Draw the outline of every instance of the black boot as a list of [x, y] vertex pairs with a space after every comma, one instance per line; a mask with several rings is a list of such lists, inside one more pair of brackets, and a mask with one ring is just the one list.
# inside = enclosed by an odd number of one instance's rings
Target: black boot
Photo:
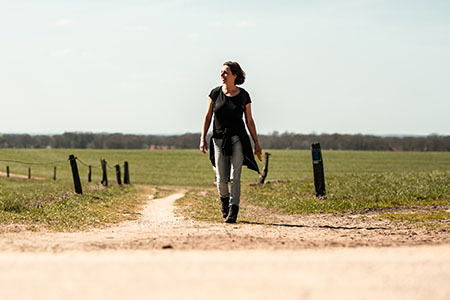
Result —
[[237, 218], [239, 210], [239, 206], [235, 205], [231, 205], [229, 213], [225, 221], [227, 223], [236, 223]]
[[223, 216], [223, 218], [227, 218], [227, 217], [229, 213], [229, 197], [221, 197], [220, 199], [222, 203], [222, 207], [221, 211]]

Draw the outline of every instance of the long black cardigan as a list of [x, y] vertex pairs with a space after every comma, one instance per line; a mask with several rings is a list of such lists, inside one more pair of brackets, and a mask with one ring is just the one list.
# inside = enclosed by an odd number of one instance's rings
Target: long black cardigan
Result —
[[[248, 168], [257, 172], [260, 174], [259, 168], [255, 160], [250, 139], [245, 127], [243, 120], [241, 119], [237, 127], [239, 129], [234, 131], [239, 138], [242, 145], [243, 151], [244, 160], [243, 161], [243, 165], [247, 166]], [[215, 160], [215, 154], [213, 142], [213, 138], [218, 136], [218, 132], [213, 132], [213, 135], [210, 140], [210, 148], [209, 146], [210, 154], [210, 160], [213, 166], [216, 167]], [[213, 101], [215, 101], [218, 96], [218, 92], [211, 95]], [[223, 137], [226, 138], [228, 137]]]

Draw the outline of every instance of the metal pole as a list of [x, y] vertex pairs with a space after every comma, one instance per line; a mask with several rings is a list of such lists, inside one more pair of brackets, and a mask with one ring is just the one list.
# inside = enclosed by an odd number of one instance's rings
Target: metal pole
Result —
[[321, 150], [320, 143], [313, 143], [312, 145], [311, 143], [312, 160], [313, 164], [314, 182], [317, 197], [321, 197], [325, 195], [325, 180], [324, 175], [323, 162]]

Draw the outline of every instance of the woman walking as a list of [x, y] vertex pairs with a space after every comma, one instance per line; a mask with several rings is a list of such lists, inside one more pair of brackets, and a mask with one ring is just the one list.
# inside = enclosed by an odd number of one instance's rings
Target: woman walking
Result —
[[[245, 73], [237, 62], [226, 61], [223, 65], [221, 72], [222, 85], [215, 88], [210, 92], [208, 101], [207, 110], [204, 120], [200, 144], [200, 149], [204, 154], [208, 149], [206, 137], [214, 114], [213, 133], [210, 142], [210, 160], [216, 171], [216, 180], [218, 191], [222, 205], [222, 214], [226, 223], [236, 223], [239, 209], [242, 164], [259, 173], [258, 166], [255, 161], [250, 141], [242, 117], [245, 116], [245, 122], [255, 144], [255, 152], [260, 159], [262, 151], [258, 141], [256, 129], [251, 110], [251, 99], [247, 91], [236, 86], [243, 84], [245, 80]], [[227, 186], [230, 181], [230, 192]]]

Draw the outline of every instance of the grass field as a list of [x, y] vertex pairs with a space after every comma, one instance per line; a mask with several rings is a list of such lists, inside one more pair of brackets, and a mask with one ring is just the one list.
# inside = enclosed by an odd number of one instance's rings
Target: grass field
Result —
[[[101, 178], [100, 168], [93, 168], [93, 183], [87, 184], [87, 167], [80, 163], [78, 165], [85, 194], [79, 197], [73, 193], [71, 169], [67, 160], [69, 154], [73, 154], [86, 164], [99, 166], [100, 158], [104, 158], [111, 166], [128, 161], [130, 166], [130, 175], [132, 184], [159, 186], [178, 186], [191, 187], [186, 197], [177, 203], [185, 208], [184, 213], [198, 219], [220, 221], [217, 215], [218, 203], [213, 184], [214, 176], [208, 157], [197, 150], [170, 150], [166, 151], [124, 150], [34, 149], [0, 149], [0, 160], [14, 160], [38, 163], [45, 163], [53, 161], [66, 161], [57, 164], [57, 181], [53, 183], [53, 165], [39, 166], [31, 165], [33, 178], [39, 177], [45, 180], [25, 180], [0, 178], [0, 216], [2, 223], [25, 222], [43, 222], [47, 226], [58, 230], [87, 228], [96, 224], [120, 221], [123, 215], [130, 216], [142, 203], [136, 200], [139, 189], [114, 187], [115, 177], [114, 171], [108, 168], [109, 180], [113, 187], [105, 189], [98, 184]], [[270, 160], [269, 182], [263, 186], [248, 186], [258, 180], [258, 174], [243, 168], [243, 202], [274, 209], [291, 214], [360, 211], [377, 208], [387, 208], [450, 204], [450, 153], [323, 151], [327, 199], [315, 199], [310, 151], [298, 151], [272, 150]], [[4, 173], [8, 164], [12, 173], [27, 175], [29, 166], [24, 164], [0, 162], [0, 171]], [[432, 216], [447, 218], [445, 213]], [[396, 219], [391, 215], [385, 217]]]
[[104, 188], [97, 184], [84, 185], [84, 195], [78, 195], [73, 192], [73, 185], [69, 182], [60, 182], [26, 181], [22, 179], [1, 179], [0, 180], [0, 224], [21, 224], [31, 231], [35, 228], [46, 228], [51, 230], [64, 231], [84, 230], [93, 227], [101, 227], [107, 224], [137, 218], [137, 212], [144, 200], [137, 196], [137, 190], [132, 187], [122, 188], [116, 187]]
[[[97, 150], [63, 149], [0, 149], [0, 160], [17, 160], [44, 163], [54, 161], [67, 160], [70, 154], [73, 154], [84, 162], [96, 166], [100, 166], [100, 159], [104, 157], [111, 166], [128, 161], [130, 165], [131, 181], [136, 184], [190, 186], [202, 186], [209, 185], [214, 179], [214, 174], [207, 155], [203, 155], [199, 150], [177, 150], [159, 151], [137, 150]], [[325, 174], [326, 178], [341, 174], [371, 174], [417, 172], [450, 171], [450, 153], [407, 152], [323, 151]], [[299, 179], [312, 180], [312, 168], [311, 155], [310, 151], [294, 150], [271, 150], [269, 180], [294, 180]], [[53, 165], [47, 166], [32, 166], [32, 175], [49, 179], [53, 178]], [[19, 164], [0, 162], [0, 171], [5, 172], [7, 164], [12, 172], [24, 175], [28, 174], [28, 166]], [[71, 178], [71, 170], [68, 162], [57, 164], [57, 178], [63, 180]], [[242, 180], [247, 183], [258, 181], [258, 174], [248, 170], [244, 167]], [[78, 163], [82, 182], [87, 180], [87, 167]], [[101, 181], [101, 174], [99, 168], [93, 168], [93, 180]], [[112, 169], [108, 169], [110, 181], [114, 181], [114, 173]]]

